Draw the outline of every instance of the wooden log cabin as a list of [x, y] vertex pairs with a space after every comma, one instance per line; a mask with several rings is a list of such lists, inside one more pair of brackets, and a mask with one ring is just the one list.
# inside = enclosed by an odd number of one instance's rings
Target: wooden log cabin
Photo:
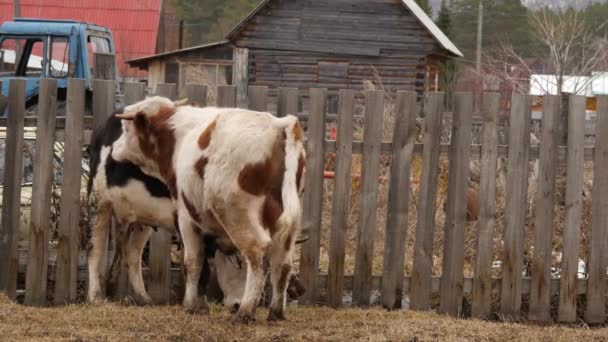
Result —
[[276, 103], [277, 87], [298, 87], [303, 99], [301, 109], [306, 110], [308, 89], [312, 87], [327, 88], [329, 92], [328, 106], [330, 113], [337, 108], [337, 94], [339, 89], [354, 89], [360, 91], [372, 88], [394, 91], [405, 90], [420, 92], [439, 90], [438, 74], [440, 62], [448, 58], [463, 56], [456, 47], [413, 0], [263, 0], [254, 11], [242, 20], [225, 38], [233, 45], [233, 84], [237, 85], [238, 104], [244, 103], [248, 85], [269, 86], [270, 103]]

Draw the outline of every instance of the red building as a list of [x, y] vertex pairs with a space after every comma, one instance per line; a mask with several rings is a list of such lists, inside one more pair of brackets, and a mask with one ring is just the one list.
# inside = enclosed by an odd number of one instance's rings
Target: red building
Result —
[[[117, 54], [117, 64], [120, 77], [140, 77], [145, 76], [145, 72], [131, 67], [123, 61], [139, 57], [151, 55], [165, 50], [162, 46], [160, 51], [156, 48], [159, 40], [159, 27], [166, 28], [161, 31], [166, 32], [167, 23], [160, 24], [163, 0], [28, 0], [21, 0], [21, 17], [56, 19], [69, 19], [86, 22], [108, 27], [113, 32]], [[13, 0], [0, 0], [0, 23], [13, 19]], [[163, 35], [162, 43], [167, 40]]]

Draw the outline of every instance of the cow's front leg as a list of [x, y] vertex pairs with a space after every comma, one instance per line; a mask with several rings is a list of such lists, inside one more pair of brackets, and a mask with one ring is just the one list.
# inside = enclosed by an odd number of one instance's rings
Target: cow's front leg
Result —
[[185, 292], [183, 304], [187, 311], [191, 313], [208, 313], [209, 309], [204, 295], [199, 296], [198, 287], [199, 281], [204, 263], [201, 256], [204, 246], [203, 244], [202, 233], [198, 227], [193, 226], [193, 222], [186, 211], [180, 209], [178, 214], [179, 220], [179, 227], [184, 245], [184, 266], [186, 271], [185, 286]]
[[88, 258], [89, 280], [88, 293], [87, 297], [89, 302], [97, 302], [103, 300], [105, 293], [105, 282], [107, 271], [107, 258], [109, 234], [109, 228], [112, 212], [111, 206], [108, 203], [98, 204], [94, 214], [89, 253]]

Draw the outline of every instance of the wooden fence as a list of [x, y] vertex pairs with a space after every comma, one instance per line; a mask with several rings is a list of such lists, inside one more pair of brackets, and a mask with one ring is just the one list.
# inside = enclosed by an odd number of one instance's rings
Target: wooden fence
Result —
[[[300, 277], [307, 290], [300, 303], [315, 304], [323, 297], [328, 306], [341, 307], [345, 291], [352, 290], [353, 304], [368, 307], [372, 290], [380, 291], [382, 305], [389, 308], [399, 307], [404, 296], [409, 296], [411, 309], [426, 310], [435, 306], [431, 295], [439, 293], [438, 312], [463, 316], [463, 298], [470, 300], [472, 316], [487, 317], [495, 313], [514, 319], [520, 319], [523, 294], [529, 299], [528, 319], [539, 321], [551, 321], [552, 297], [559, 296], [558, 321], [576, 322], [577, 298], [585, 294], [584, 320], [589, 323], [603, 323], [606, 317], [606, 274], [608, 245], [608, 97], [599, 97], [594, 147], [585, 146], [585, 98], [572, 96], [569, 101], [567, 146], [559, 146], [560, 98], [553, 96], [546, 97], [541, 128], [540, 147], [530, 147], [531, 97], [514, 93], [509, 121], [508, 146], [498, 144], [498, 94], [484, 94], [480, 118], [473, 118], [473, 94], [456, 94], [451, 127], [451, 145], [441, 144], [443, 93], [428, 93], [423, 104], [416, 103], [417, 93], [399, 92], [394, 99], [392, 142], [383, 141], [386, 93], [379, 91], [365, 92], [364, 141], [353, 141], [354, 90], [341, 90], [339, 96], [336, 141], [326, 140], [326, 89], [310, 89], [310, 111], [306, 116], [308, 157], [303, 222], [311, 239], [302, 246], [299, 262]], [[60, 304], [78, 300], [77, 281], [87, 272], [80, 248], [81, 178], [82, 146], [88, 142], [91, 128], [99, 127], [115, 107], [114, 81], [94, 81], [93, 117], [84, 117], [84, 82], [69, 80], [66, 117], [56, 117], [57, 91], [55, 80], [42, 79], [38, 117], [25, 117], [25, 81], [17, 79], [10, 81], [9, 116], [0, 120], [7, 133], [2, 212], [0, 232], [0, 289], [13, 299], [18, 293], [20, 204], [24, 126], [37, 126], [31, 217], [25, 279], [25, 304], [40, 306], [47, 305], [48, 280], [54, 281], [53, 303]], [[171, 288], [170, 235], [160, 230], [151, 237], [148, 288], [155, 303], [169, 302]], [[466, 194], [470, 159], [480, 160], [479, 202], [481, 207], [476, 225], [476, 241], [473, 277], [464, 277], [464, 257], [466, 221]], [[60, 226], [54, 265], [49, 265], [49, 225], [53, 142], [65, 142], [61, 188]], [[353, 275], [345, 275], [349, 198], [352, 192], [351, 171], [353, 155], [361, 154], [360, 203]], [[505, 217], [502, 256], [502, 278], [492, 278], [493, 242], [497, 237], [496, 224], [497, 160], [500, 156], [507, 158]], [[450, 159], [441, 268], [441, 276], [433, 276], [433, 241], [436, 230], [439, 163], [442, 156]], [[587, 278], [579, 278], [577, 272], [582, 221], [584, 164], [591, 162], [594, 169]], [[378, 215], [380, 159], [390, 156], [383, 265], [382, 276], [372, 274]], [[321, 229], [323, 221], [325, 156], [330, 153], [335, 154], [335, 173], [331, 207], [327, 273], [320, 274]], [[528, 162], [537, 158], [539, 167], [534, 217], [528, 214]], [[276, 116], [298, 111], [298, 90], [280, 88]], [[411, 199], [416, 201], [412, 270], [406, 275], [404, 269]], [[531, 279], [523, 276], [525, 226], [534, 222], [533, 250]], [[268, 104], [268, 88], [249, 87], [248, 108], [265, 111]], [[553, 247], [554, 209], [559, 205], [566, 211], [562, 246]], [[416, 154], [422, 158], [422, 171], [417, 197], [410, 193], [412, 160]], [[235, 86], [218, 87], [217, 105], [227, 107], [236, 106]], [[146, 92], [143, 84], [129, 83], [124, 86], [125, 103], [133, 103], [143, 98]], [[561, 165], [567, 168], [565, 204], [555, 202], [556, 179]], [[188, 97], [197, 105], [206, 106], [206, 86], [188, 85]], [[552, 254], [562, 252], [561, 278], [551, 278]], [[470, 145], [474, 120], [482, 125], [481, 145]], [[172, 98], [176, 97], [176, 85], [159, 85], [157, 93]], [[420, 111], [423, 123], [422, 142], [417, 142], [417, 121]], [[498, 299], [498, 309], [493, 313], [493, 297]]]

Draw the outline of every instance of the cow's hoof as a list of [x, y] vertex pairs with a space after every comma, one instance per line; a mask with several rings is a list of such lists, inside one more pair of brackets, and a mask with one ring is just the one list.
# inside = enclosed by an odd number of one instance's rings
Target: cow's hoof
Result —
[[249, 324], [255, 322], [255, 318], [253, 314], [251, 313], [238, 311], [237, 313], [232, 316], [231, 322], [234, 324]]
[[209, 308], [206, 302], [206, 300], [200, 299], [191, 304], [185, 304], [186, 312], [190, 314], [198, 314], [205, 315], [209, 314]]
[[105, 302], [105, 298], [102, 296], [100, 291], [98, 292], [90, 292], [87, 297], [87, 300], [90, 304], [97, 305], [103, 304]]
[[236, 314], [238, 312], [240, 305], [237, 303], [234, 304], [230, 307], [229, 312], [232, 314]]
[[152, 300], [148, 295], [142, 296], [144, 295], [134, 295], [132, 299], [133, 299], [134, 303], [139, 306], [148, 306], [153, 304]]
[[283, 321], [286, 319], [282, 310], [278, 310], [270, 309], [267, 319], [267, 321], [271, 322], [276, 321]]

